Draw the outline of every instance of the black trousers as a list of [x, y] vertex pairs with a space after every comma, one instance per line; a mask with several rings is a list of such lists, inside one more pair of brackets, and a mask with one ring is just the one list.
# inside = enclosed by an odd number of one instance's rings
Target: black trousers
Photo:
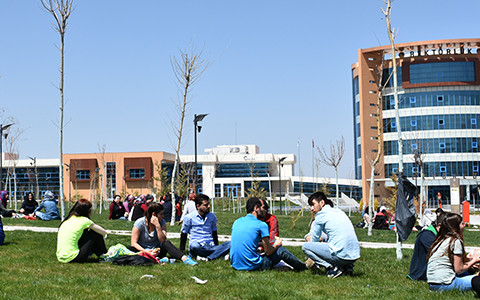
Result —
[[[180, 259], [182, 258], [184, 254], [176, 247], [169, 241], [166, 241], [161, 244], [159, 255], [158, 253], [157, 258], [162, 258], [169, 254], [171, 258]], [[135, 252], [138, 252], [138, 250], [132, 246], [129, 246], [128, 249]]]
[[89, 256], [93, 254], [99, 256], [107, 252], [103, 236], [95, 231], [89, 229], [85, 229], [78, 243], [79, 248], [80, 252], [78, 254], [71, 262], [77, 263], [86, 262]]

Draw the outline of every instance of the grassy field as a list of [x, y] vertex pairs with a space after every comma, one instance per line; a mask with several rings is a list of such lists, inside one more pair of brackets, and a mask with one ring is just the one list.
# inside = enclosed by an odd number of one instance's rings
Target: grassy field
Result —
[[[355, 265], [355, 277], [342, 277], [330, 279], [323, 275], [314, 275], [309, 272], [283, 272], [277, 271], [255, 272], [241, 272], [233, 270], [227, 261], [202, 262], [193, 267], [178, 263], [170, 265], [158, 265], [151, 267], [120, 267], [110, 263], [66, 264], [58, 263], [55, 256], [56, 246], [56, 234], [16, 231], [6, 233], [6, 244], [0, 247], [0, 299], [159, 299], [184, 299], [188, 298], [209, 299], [276, 299], [280, 298], [299, 299], [341, 299], [380, 298], [403, 299], [450, 298], [474, 298], [474, 292], [463, 293], [459, 292], [433, 293], [429, 291], [426, 283], [413, 282], [406, 279], [412, 250], [404, 250], [404, 260], [396, 261], [394, 249], [362, 249], [362, 256]], [[279, 216], [282, 237], [303, 237], [308, 228], [309, 216], [307, 213], [298, 219], [295, 227], [291, 229], [292, 216]], [[131, 230], [132, 223], [124, 221], [108, 221], [106, 214], [94, 214], [92, 218], [95, 222], [108, 229], [118, 229]], [[227, 212], [217, 212], [220, 234], [229, 234], [233, 221], [244, 214], [234, 214]], [[395, 240], [394, 233], [389, 231], [375, 231], [373, 237], [367, 237], [366, 230], [357, 229], [357, 234], [360, 240], [391, 242]], [[4, 219], [4, 225], [26, 225], [58, 227], [59, 221], [44, 222], [13, 219]], [[108, 247], [118, 243], [129, 245], [129, 236], [110, 235], [106, 241]], [[469, 246], [480, 246], [480, 241], [476, 232], [465, 232], [465, 238]], [[286, 247], [303, 260], [304, 255], [299, 247]], [[209, 280], [205, 285], [195, 284], [191, 276]], [[139, 279], [144, 274], [156, 276], [152, 279]], [[358, 223], [360, 217], [356, 215], [352, 217], [353, 223]], [[169, 231], [179, 231], [179, 226], [169, 227]], [[413, 244], [416, 234], [412, 234], [408, 242]], [[178, 246], [179, 240], [172, 240]]]

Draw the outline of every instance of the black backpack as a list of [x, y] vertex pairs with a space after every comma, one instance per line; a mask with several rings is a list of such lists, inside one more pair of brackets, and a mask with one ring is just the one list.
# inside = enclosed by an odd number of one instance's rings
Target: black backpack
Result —
[[152, 266], [153, 264], [152, 260], [149, 259], [145, 257], [138, 255], [125, 255], [119, 257], [114, 260], [113, 259], [113, 264], [127, 266], [125, 265], [132, 266]]

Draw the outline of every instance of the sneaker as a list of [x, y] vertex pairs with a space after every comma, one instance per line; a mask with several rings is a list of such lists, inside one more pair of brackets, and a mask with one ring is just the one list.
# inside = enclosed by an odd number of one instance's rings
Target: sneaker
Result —
[[197, 261], [209, 261], [209, 259], [205, 257], [197, 256]]
[[229, 261], [230, 257], [229, 254], [227, 254], [224, 256], [224, 260], [226, 261]]
[[306, 267], [309, 269], [313, 268], [315, 266], [315, 262], [310, 258], [308, 258], [305, 262]]
[[184, 264], [193, 265], [191, 266], [196, 265], [199, 263], [197, 262], [195, 262], [192, 258], [188, 257], [183, 261]]
[[165, 264], [169, 263], [169, 259], [166, 257], [164, 257], [160, 259], [159, 262], [161, 263], [165, 263]]
[[343, 275], [348, 276], [354, 276], [354, 274], [353, 267], [346, 267], [345, 269], [344, 267], [343, 274]]
[[327, 269], [327, 277], [332, 278], [336, 278], [340, 276], [341, 274], [342, 276], [342, 272], [339, 268], [335, 267], [330, 267], [332, 268]]

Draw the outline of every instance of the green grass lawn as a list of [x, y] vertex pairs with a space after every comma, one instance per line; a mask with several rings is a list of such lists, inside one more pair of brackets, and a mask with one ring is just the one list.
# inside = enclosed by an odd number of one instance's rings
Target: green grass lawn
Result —
[[[459, 292], [434, 293], [429, 291], [426, 283], [409, 281], [405, 277], [408, 271], [412, 250], [404, 249], [404, 260], [396, 261], [394, 249], [362, 249], [361, 257], [355, 265], [355, 277], [340, 277], [332, 280], [323, 275], [313, 275], [308, 271], [296, 273], [275, 271], [257, 272], [241, 272], [233, 270], [227, 261], [201, 262], [196, 266], [186, 266], [180, 263], [169, 265], [158, 265], [151, 267], [120, 267], [110, 263], [64, 264], [58, 263], [55, 256], [56, 246], [56, 234], [22, 231], [6, 232], [6, 244], [0, 247], [0, 299], [187, 299], [277, 299], [281, 298], [298, 299], [338, 299], [351, 298], [355, 299], [390, 298], [394, 299], [461, 298], [474, 298], [474, 292], [463, 293]], [[281, 236], [302, 238], [308, 230], [309, 216], [307, 212], [292, 229], [292, 216], [279, 216]], [[132, 224], [125, 221], [108, 221], [106, 213], [93, 215], [94, 221], [108, 229], [117, 229], [130, 230]], [[373, 237], [368, 237], [365, 229], [357, 229], [357, 234], [360, 240], [394, 242], [395, 237], [392, 231], [374, 231]], [[233, 221], [244, 214], [234, 214], [227, 212], [217, 212], [220, 234], [229, 234]], [[5, 225], [29, 225], [58, 227], [60, 221], [30, 221], [18, 219], [3, 219]], [[108, 247], [118, 243], [129, 245], [129, 236], [109, 235], [106, 241]], [[465, 237], [468, 246], [480, 246], [479, 233], [466, 231]], [[301, 259], [305, 256], [300, 247], [286, 247]], [[190, 276], [208, 280], [205, 285], [197, 285]], [[154, 275], [155, 279], [139, 279], [144, 274]], [[361, 218], [356, 215], [351, 218], [355, 225]], [[169, 231], [179, 231], [179, 226], [169, 227]], [[408, 241], [413, 244], [416, 234], [412, 234]], [[178, 240], [171, 240], [176, 245], [180, 244]]]

